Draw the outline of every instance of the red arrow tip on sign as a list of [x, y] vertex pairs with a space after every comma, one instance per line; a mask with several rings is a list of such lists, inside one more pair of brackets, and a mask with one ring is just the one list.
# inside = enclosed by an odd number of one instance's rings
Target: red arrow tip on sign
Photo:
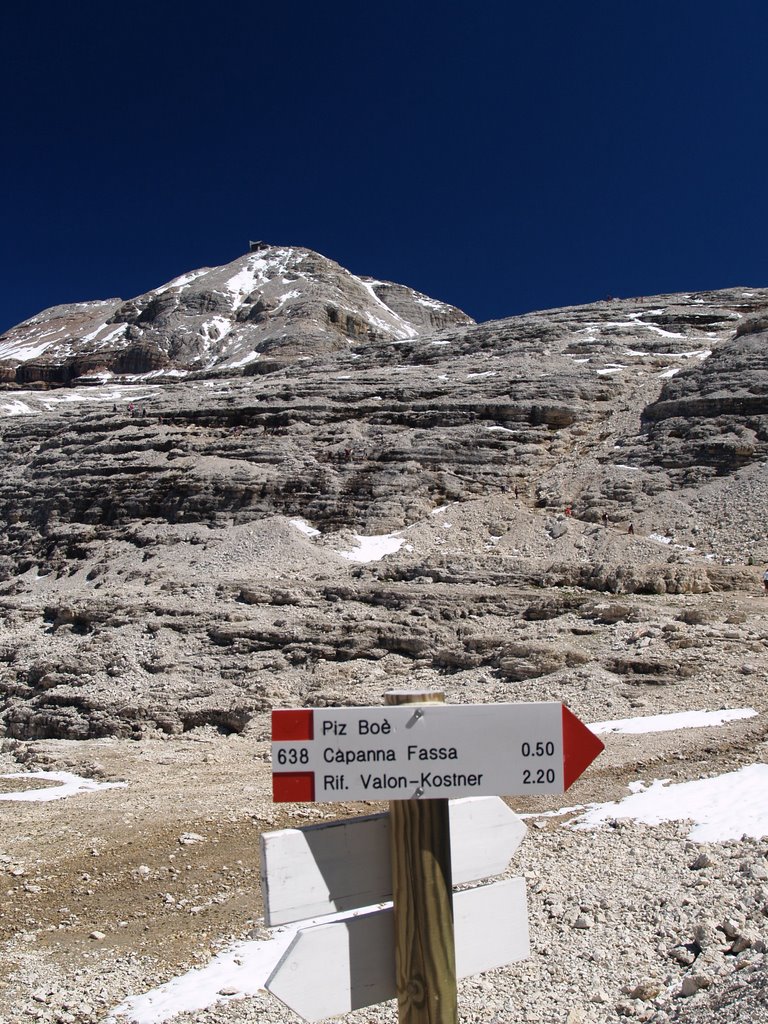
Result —
[[604, 749], [604, 744], [590, 729], [563, 704], [562, 711], [563, 757], [564, 773], [564, 789], [568, 789]]

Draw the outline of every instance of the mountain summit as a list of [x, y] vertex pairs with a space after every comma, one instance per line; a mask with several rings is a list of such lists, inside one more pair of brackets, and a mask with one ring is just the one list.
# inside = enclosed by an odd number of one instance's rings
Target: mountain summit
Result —
[[402, 285], [355, 275], [328, 258], [305, 248], [260, 245], [225, 266], [193, 270], [128, 301], [117, 298], [56, 306], [34, 316], [0, 336], [0, 381], [23, 384], [39, 381], [63, 385], [79, 377], [160, 372], [238, 370], [271, 356], [261, 367], [250, 366], [253, 373], [295, 361], [341, 351], [370, 342], [414, 340], [436, 329], [474, 323], [466, 313]]

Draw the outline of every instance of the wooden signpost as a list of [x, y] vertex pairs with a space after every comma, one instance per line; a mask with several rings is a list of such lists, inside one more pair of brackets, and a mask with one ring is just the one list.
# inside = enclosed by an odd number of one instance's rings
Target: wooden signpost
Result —
[[[400, 1024], [457, 1024], [456, 979], [528, 956], [528, 931], [523, 880], [513, 879], [457, 893], [454, 912], [453, 882], [482, 878], [474, 852], [483, 841], [481, 834], [465, 841], [457, 810], [451, 819], [448, 798], [563, 792], [603, 749], [603, 743], [561, 703], [544, 703], [447, 706], [439, 693], [394, 692], [385, 695], [386, 707], [277, 710], [273, 712], [273, 793], [276, 802], [390, 799], [388, 822], [376, 816], [321, 827], [266, 835], [261, 848], [267, 923], [301, 920], [300, 916], [365, 906], [392, 895], [393, 907], [301, 930], [267, 981], [267, 988], [307, 1020], [317, 1020], [397, 996]], [[388, 834], [391, 886], [383, 873], [387, 858], [370, 850]], [[291, 896], [289, 876], [303, 860], [313, 862]], [[453, 879], [452, 824], [462, 871]], [[295, 858], [278, 868], [274, 854], [281, 846]], [[483, 859], [484, 867], [505, 870], [496, 853]], [[370, 875], [361, 867], [369, 861]]]

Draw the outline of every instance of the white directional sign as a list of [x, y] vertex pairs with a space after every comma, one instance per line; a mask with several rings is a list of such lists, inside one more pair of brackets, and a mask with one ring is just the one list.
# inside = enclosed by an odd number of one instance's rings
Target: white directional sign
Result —
[[[294, 829], [287, 829], [261, 834], [261, 868], [265, 923], [272, 926], [376, 904], [391, 899], [390, 814], [380, 814]], [[527, 831], [521, 819], [498, 797], [477, 797], [452, 801], [449, 807], [452, 884], [462, 884], [504, 872]]]
[[428, 799], [447, 799], [467, 796], [562, 793], [603, 749], [603, 743], [561, 703], [544, 702], [481, 705], [407, 704], [383, 707], [276, 710], [272, 713], [273, 794], [275, 802]]
[[[396, 997], [395, 946], [392, 910], [387, 909], [301, 930], [297, 935], [266, 983], [266, 988], [306, 1020], [314, 1021], [341, 1014]], [[454, 920], [457, 978], [466, 977], [529, 957], [529, 940], [524, 880], [512, 878], [494, 884], [454, 894]]]

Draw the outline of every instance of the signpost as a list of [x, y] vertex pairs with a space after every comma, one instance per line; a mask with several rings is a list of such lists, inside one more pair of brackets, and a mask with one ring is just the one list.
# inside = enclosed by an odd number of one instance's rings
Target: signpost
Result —
[[407, 704], [390, 707], [275, 710], [272, 714], [273, 793], [275, 802], [447, 799], [469, 796], [563, 793], [604, 748], [602, 742], [561, 703], [549, 702], [481, 705]]
[[[385, 695], [386, 707], [276, 710], [272, 713], [273, 795], [275, 802], [390, 800], [387, 825], [377, 816], [312, 829], [296, 830], [305, 842], [278, 832], [264, 837], [262, 867], [267, 921], [271, 924], [301, 919], [296, 916], [364, 906], [392, 894], [393, 908], [301, 930], [267, 982], [267, 988], [308, 1020], [317, 1020], [397, 996], [400, 1024], [457, 1024], [456, 979], [528, 956], [528, 932], [523, 881], [514, 879], [457, 893], [454, 919], [453, 882], [477, 879], [489, 865], [504, 870], [496, 855], [477, 858], [477, 850], [484, 845], [482, 824], [465, 843], [463, 828], [455, 826], [459, 811], [449, 820], [449, 798], [560, 793], [567, 789], [604, 748], [602, 742], [560, 702], [446, 706], [438, 693], [393, 692]], [[388, 835], [391, 884], [387, 884], [387, 858], [381, 851]], [[456, 877], [451, 845], [455, 837], [460, 868]], [[288, 851], [279, 868], [270, 852]], [[340, 863], [342, 851], [348, 855], [347, 869]], [[516, 847], [507, 827], [506, 843]]]
[[[261, 835], [261, 873], [265, 923], [270, 927], [386, 902], [392, 898], [392, 868], [390, 852], [390, 815], [373, 815], [266, 833]], [[449, 813], [453, 884], [463, 884], [500, 874], [504, 871], [527, 831], [521, 819], [498, 797], [472, 797], [449, 802]]]

